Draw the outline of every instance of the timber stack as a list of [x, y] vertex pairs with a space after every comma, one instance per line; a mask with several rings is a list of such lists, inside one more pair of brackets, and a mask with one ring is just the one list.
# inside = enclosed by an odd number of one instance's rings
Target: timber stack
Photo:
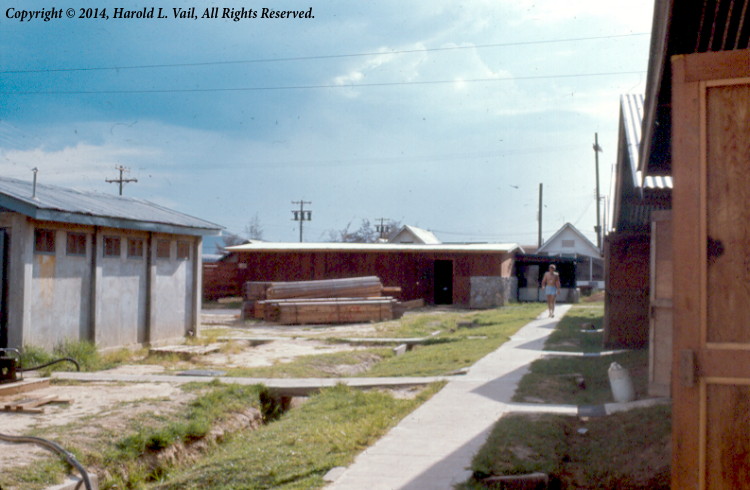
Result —
[[403, 312], [395, 298], [383, 295], [384, 289], [393, 294], [398, 294], [401, 288], [384, 288], [377, 276], [309, 281], [279, 282], [248, 282], [244, 286], [243, 318], [255, 318], [286, 325], [299, 324], [322, 324], [351, 323], [388, 320], [400, 317]]

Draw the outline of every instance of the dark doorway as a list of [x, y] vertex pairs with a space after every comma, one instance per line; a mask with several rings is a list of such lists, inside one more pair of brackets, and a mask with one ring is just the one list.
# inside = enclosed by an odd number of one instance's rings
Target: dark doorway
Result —
[[0, 348], [8, 348], [8, 311], [7, 307], [8, 301], [8, 268], [9, 246], [9, 236], [6, 229], [0, 229]]
[[434, 263], [434, 304], [453, 304], [453, 262], [449, 260], [436, 260]]

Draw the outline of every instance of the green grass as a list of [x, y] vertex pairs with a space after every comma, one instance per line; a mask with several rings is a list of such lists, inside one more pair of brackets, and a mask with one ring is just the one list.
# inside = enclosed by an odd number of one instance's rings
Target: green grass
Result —
[[170, 489], [196, 488], [231, 489], [245, 488], [264, 489], [318, 488], [324, 486], [322, 478], [332, 467], [348, 465], [359, 452], [374, 442], [401, 419], [438, 390], [436, 385], [411, 400], [397, 399], [385, 393], [356, 391], [343, 385], [320, 392], [300, 407], [286, 413], [276, 422], [253, 432], [239, 433], [202, 462], [169, 475], [168, 481], [154, 485], [155, 488]]
[[[640, 349], [612, 355], [597, 357], [550, 357], [537, 360], [531, 364], [529, 373], [521, 380], [513, 401], [570, 404], [599, 404], [613, 401], [608, 375], [608, 369], [613, 361], [629, 370], [637, 397], [645, 397], [647, 390], [647, 373], [648, 349]], [[558, 324], [545, 343], [545, 350], [557, 351], [594, 353], [602, 351], [603, 333], [591, 333], [590, 325], [597, 329], [601, 329], [604, 305], [600, 302], [588, 304], [574, 305]], [[578, 383], [582, 377], [584, 386]]]
[[[197, 396], [181, 410], [160, 413], [152, 412], [144, 413], [129, 421], [125, 430], [121, 427], [115, 431], [105, 429], [92, 436], [91, 425], [96, 425], [96, 419], [83, 420], [64, 427], [53, 427], [32, 431], [33, 435], [59, 442], [78, 459], [89, 472], [98, 474], [100, 478], [100, 488], [142, 488], [147, 482], [164, 474], [168, 468], [159, 465], [155, 466], [142, 456], [156, 453], [179, 442], [188, 442], [203, 438], [211, 428], [231, 414], [243, 412], [252, 406], [272, 415], [274, 407], [265, 402], [268, 398], [264, 388], [258, 386], [224, 385], [213, 382], [208, 384], [200, 383], [184, 385], [183, 389], [196, 392]], [[28, 467], [19, 467], [0, 475], [0, 488], [19, 488], [30, 489], [43, 488], [61, 481], [64, 475], [72, 471], [59, 458], [51, 456]]]
[[[462, 368], [468, 367], [506, 342], [517, 330], [536, 317], [544, 310], [544, 306], [537, 303], [525, 304], [516, 304], [492, 310], [452, 312], [407, 316], [400, 322], [388, 322], [378, 325], [378, 337], [399, 338], [430, 337], [429, 343], [416, 347], [402, 356], [395, 356], [390, 348], [377, 348], [348, 352], [299, 357], [289, 363], [278, 363], [270, 367], [227, 370], [227, 375], [255, 377], [331, 377], [352, 375], [372, 377], [411, 376], [432, 376], [445, 375]], [[335, 369], [338, 364], [354, 366], [366, 364], [367, 370], [350, 374]], [[463, 323], [470, 324], [471, 328], [459, 327]], [[440, 335], [430, 336], [437, 330], [441, 331]], [[328, 339], [335, 342], [341, 339]]]
[[[460, 488], [469, 489], [486, 488], [479, 480], [490, 475], [511, 475], [542, 472], [552, 476], [554, 488], [594, 488], [609, 489], [634, 488], [669, 489], [669, 443], [671, 431], [671, 407], [657, 406], [587, 420], [574, 417], [513, 414], [500, 418], [485, 445], [475, 457], [471, 465], [475, 477]], [[630, 371], [637, 397], [646, 396], [648, 351], [643, 349], [604, 357], [557, 357], [541, 359], [532, 363], [529, 373], [522, 379], [514, 396], [514, 401], [570, 404], [599, 404], [613, 401], [607, 371], [614, 360]], [[601, 303], [573, 306], [548, 339], [544, 349], [591, 352], [601, 351], [601, 335], [581, 332], [581, 324], [592, 324], [599, 328], [603, 311]], [[585, 389], [579, 386], [576, 377], [584, 377]]]
[[487, 488], [478, 482], [489, 475], [513, 475], [540, 472], [548, 474], [560, 488], [584, 488], [613, 489], [634, 488], [669, 489], [669, 442], [671, 431], [671, 411], [669, 406], [658, 406], [586, 420], [550, 415], [510, 415], [502, 418], [495, 426], [485, 445], [474, 458], [471, 467], [475, 477], [460, 488], [469, 489]]
[[[556, 328], [550, 335], [545, 345], [545, 350], [562, 351], [591, 352], [598, 352], [602, 350], [603, 333], [594, 331], [602, 328], [603, 318], [603, 303], [599, 302], [582, 305], [574, 305], [565, 316], [561, 319]], [[583, 332], [580, 330], [588, 330]]]
[[392, 354], [389, 348], [374, 348], [355, 351], [347, 351], [315, 355], [301, 356], [290, 362], [283, 363], [279, 362], [271, 366], [266, 366], [250, 368], [234, 368], [225, 370], [228, 376], [271, 378], [325, 378], [347, 376], [347, 366], [353, 372], [361, 365], [376, 362]]
[[[63, 358], [72, 358], [79, 364], [81, 371], [95, 371], [110, 368], [128, 361], [134, 357], [135, 352], [125, 349], [121, 349], [104, 353], [99, 352], [94, 344], [88, 341], [80, 341], [64, 340], [56, 345], [51, 352], [34, 345], [26, 345], [21, 352], [21, 364], [24, 369], [30, 369]], [[40, 369], [41, 375], [47, 375], [52, 371], [73, 371], [77, 369], [73, 363], [64, 361]]]
[[[613, 401], [608, 375], [608, 369], [612, 362], [617, 362], [629, 371], [637, 398], [646, 396], [647, 387], [647, 373], [648, 349], [642, 349], [609, 356], [579, 358], [581, 357], [558, 357], [536, 360], [531, 364], [529, 373], [522, 379], [514, 396], [513, 401], [524, 402], [534, 401], [548, 403], [571, 404], [601, 404]], [[576, 380], [580, 375], [584, 380], [586, 388], [581, 388]]]

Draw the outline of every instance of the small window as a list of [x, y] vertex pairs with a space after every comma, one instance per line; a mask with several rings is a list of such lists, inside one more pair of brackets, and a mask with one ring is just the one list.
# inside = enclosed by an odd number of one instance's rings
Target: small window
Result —
[[177, 241], [177, 260], [188, 260], [190, 257], [190, 243], [183, 241]]
[[128, 238], [128, 258], [143, 258], [144, 244], [144, 240], [139, 238]]
[[103, 240], [103, 256], [112, 258], [116, 257], [120, 257], [121, 253], [121, 239], [118, 237], [109, 237], [105, 236]]
[[66, 251], [67, 255], [82, 256], [86, 256], [86, 234], [80, 233], [76, 233], [68, 232], [67, 237]]
[[562, 247], [569, 248], [574, 248], [575, 246], [575, 240], [562, 240]]
[[171, 254], [170, 253], [171, 244], [170, 240], [164, 239], [158, 239], [156, 245], [156, 252], [157, 258], [162, 259], [169, 259]]
[[37, 253], [55, 253], [55, 231], [51, 230], [36, 229], [34, 233], [35, 242], [34, 251]]

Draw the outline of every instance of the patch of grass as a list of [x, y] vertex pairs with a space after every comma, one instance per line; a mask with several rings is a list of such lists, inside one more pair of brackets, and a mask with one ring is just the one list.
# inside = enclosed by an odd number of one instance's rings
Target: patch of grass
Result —
[[[449, 320], [448, 330], [434, 338], [435, 342], [419, 346], [401, 356], [389, 355], [362, 376], [428, 376], [443, 375], [472, 365], [481, 358], [498, 348], [523, 326], [541, 313], [545, 307], [537, 303], [505, 306], [497, 309], [460, 315]], [[458, 328], [458, 322], [470, 324], [472, 328]]]
[[591, 331], [601, 329], [603, 320], [603, 303], [599, 302], [585, 305], [576, 305], [561, 319], [556, 328], [547, 339], [544, 350], [561, 351], [598, 352], [602, 350], [603, 333]]
[[[25, 346], [21, 354], [22, 367], [27, 370], [63, 358], [72, 358], [79, 364], [81, 371], [94, 371], [106, 368], [110, 365], [119, 361], [116, 356], [105, 357], [97, 351], [96, 346], [90, 341], [79, 341], [65, 340], [55, 345], [52, 353], [37, 346], [29, 345]], [[75, 365], [67, 361], [63, 361], [41, 369], [42, 375], [47, 375], [52, 371], [64, 370], [68, 371], [75, 370]]]
[[215, 301], [203, 301], [201, 305], [203, 309], [209, 310], [222, 309], [239, 309], [242, 307], [243, 301], [242, 297], [224, 297], [226, 298], [221, 298]]
[[[100, 488], [143, 488], [146, 482], [153, 480], [168, 470], [142, 457], [169, 447], [178, 442], [189, 442], [203, 437], [218, 423], [233, 413], [241, 413], [252, 407], [263, 409], [261, 399], [266, 389], [260, 386], [225, 385], [217, 382], [185, 384], [182, 389], [197, 393], [197, 397], [181, 409], [158, 413], [154, 412], [142, 413], [115, 431], [104, 427], [93, 436], [90, 426], [98, 424], [95, 418], [62, 427], [50, 427], [34, 431], [34, 435], [57, 441], [74, 454], [89, 472], [97, 473], [100, 477]], [[52, 483], [62, 481], [63, 476], [72, 471], [54, 458], [45, 459], [43, 470], [38, 469], [39, 462], [4, 474], [0, 478], [1, 488], [46, 488]], [[41, 482], [39, 486], [33, 486], [28, 482], [37, 479]], [[269, 411], [274, 407], [268, 404]]]
[[71, 473], [71, 467], [60, 458], [47, 457], [29, 466], [24, 466], [11, 468], [0, 473], [0, 488], [22, 488], [26, 490], [39, 490], [44, 489], [56, 484], [62, 483], [65, 475]]
[[222, 418], [228, 413], [241, 411], [250, 406], [260, 406], [260, 395], [263, 390], [260, 386], [222, 385], [212, 381], [212, 389], [197, 398], [189, 404], [186, 414], [179, 420], [172, 421], [166, 425], [155, 429], [144, 428], [120, 441], [117, 446], [118, 459], [124, 455], [132, 459], [149, 450], [159, 450], [167, 447], [175, 442], [193, 439], [204, 436], [208, 431], [213, 423]]
[[[406, 376], [432, 376], [443, 375], [470, 366], [508, 340], [515, 332], [542, 312], [544, 306], [538, 303], [507, 306], [491, 310], [450, 312], [405, 317], [403, 322], [387, 322], [378, 326], [378, 336], [400, 338], [425, 337], [437, 330], [443, 330], [441, 334], [430, 338], [427, 344], [416, 347], [402, 356], [395, 356], [389, 347], [299, 357], [290, 362], [278, 362], [269, 367], [264, 367], [228, 370], [228, 375], [254, 377], [293, 377], [297, 378], [316, 377], [360, 376], [375, 377]], [[472, 328], [459, 328], [459, 323], [465, 323]]]
[[[472, 463], [474, 478], [458, 488], [467, 489], [486, 488], [480, 479], [491, 475], [514, 475], [540, 471], [551, 476], [554, 488], [611, 489], [633, 488], [669, 489], [670, 467], [671, 407], [657, 406], [591, 419], [546, 415], [511, 415], [500, 418], [491, 435]], [[560, 357], [541, 359], [532, 363], [530, 371], [521, 381], [514, 397], [515, 401], [530, 401], [567, 404], [598, 404], [612, 401], [607, 370], [614, 360], [629, 370], [637, 396], [646, 395], [648, 351], [643, 349], [605, 357]], [[564, 350], [595, 351], [602, 349], [587, 336], [596, 335], [580, 332], [582, 323], [601, 324], [602, 309], [600, 303], [574, 306], [551, 335], [545, 348], [549, 350]], [[585, 389], [578, 386], [577, 377], [585, 379]]]
[[349, 374], [353, 374], [360, 370], [358, 366], [368, 366], [379, 361], [385, 357], [392, 356], [390, 349], [385, 348], [374, 348], [361, 350], [302, 356], [296, 358], [290, 362], [276, 362], [275, 365], [250, 368], [233, 368], [226, 371], [228, 376], [272, 378], [322, 378], [337, 377]]
[[[560, 357], [540, 359], [533, 362], [530, 367], [530, 371], [520, 382], [512, 400], [520, 402], [534, 401], [548, 403], [571, 404], [601, 404], [613, 401], [608, 374], [608, 370], [612, 362], [617, 362], [629, 371], [637, 398], [645, 396], [647, 391], [647, 373], [648, 349], [643, 349], [610, 356], [592, 357]], [[586, 387], [580, 387], [578, 381], [579, 376], [583, 378]]]
[[285, 414], [276, 422], [253, 432], [241, 433], [223, 445], [208, 458], [193, 466], [169, 475], [169, 481], [153, 486], [162, 489], [208, 488], [217, 489], [233, 489], [242, 488], [265, 489], [318, 488], [324, 485], [322, 478], [332, 467], [348, 465], [360, 451], [370, 445], [403, 417], [437, 391], [439, 386], [430, 387], [413, 400], [397, 399], [385, 393], [357, 391], [344, 386], [337, 386], [312, 397], [302, 406]]
[[473, 459], [471, 468], [475, 479], [481, 479], [493, 475], [511, 475], [538, 472], [553, 474], [559, 471], [560, 463], [567, 453], [566, 436], [573, 431], [575, 419], [563, 416], [512, 414], [503, 417], [494, 427], [485, 444]]
[[[513, 399], [519, 402], [537, 402], [567, 404], [599, 404], [613, 401], [609, 382], [608, 369], [613, 361], [629, 370], [637, 398], [647, 394], [647, 377], [648, 349], [641, 349], [605, 356], [572, 356], [543, 358], [533, 362], [530, 367], [530, 371], [520, 382]], [[587, 324], [598, 328], [602, 325], [603, 306], [600, 302], [586, 305], [574, 305], [550, 335], [545, 344], [545, 350], [561, 351], [598, 352], [602, 350], [602, 334], [582, 331]], [[579, 383], [582, 378], [583, 386]]]
[[224, 385], [217, 382], [213, 382], [208, 385], [198, 383], [185, 386], [186, 390], [199, 390], [199, 396], [190, 403], [184, 412], [164, 415], [152, 414], [151, 418], [139, 420], [129, 435], [120, 438], [103, 450], [100, 458], [94, 463], [108, 469], [109, 479], [103, 483], [102, 488], [141, 488], [148, 481], [159, 478], [168, 471], [168, 467], [152, 467], [142, 459], [143, 455], [160, 451], [179, 442], [187, 442], [204, 437], [212, 426], [233, 412], [242, 412], [253, 406], [260, 408], [264, 388], [260, 386]]
[[475, 476], [460, 489], [486, 488], [478, 481], [490, 475], [510, 475], [540, 472], [548, 474], [561, 488], [602, 489], [640, 488], [669, 489], [669, 445], [671, 430], [671, 411], [669, 406], [658, 406], [586, 420], [569, 417], [546, 415], [512, 415], [504, 417], [496, 424], [485, 445], [474, 458], [471, 467]]

